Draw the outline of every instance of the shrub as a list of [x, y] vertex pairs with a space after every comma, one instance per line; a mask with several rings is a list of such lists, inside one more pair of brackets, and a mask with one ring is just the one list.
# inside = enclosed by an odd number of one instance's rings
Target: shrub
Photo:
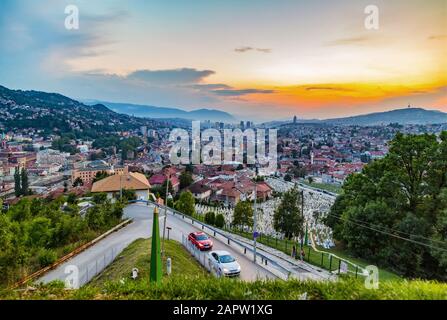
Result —
[[55, 251], [50, 249], [40, 248], [38, 254], [38, 260], [41, 267], [45, 267], [54, 263], [57, 259], [57, 255]]
[[215, 218], [215, 223], [214, 223], [216, 227], [221, 228], [223, 228], [225, 224], [225, 220], [223, 215], [222, 214], [218, 214]]
[[205, 214], [205, 221], [207, 224], [214, 225], [215, 223], [215, 213], [211, 211], [210, 211]]

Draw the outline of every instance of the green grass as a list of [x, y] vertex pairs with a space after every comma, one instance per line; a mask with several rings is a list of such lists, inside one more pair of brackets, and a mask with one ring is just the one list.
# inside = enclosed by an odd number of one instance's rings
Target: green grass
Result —
[[179, 299], [192, 300], [291, 300], [299, 299], [303, 293], [307, 293], [307, 298], [314, 300], [403, 300], [414, 299], [447, 300], [447, 284], [430, 281], [393, 281], [381, 282], [377, 290], [367, 289], [362, 281], [351, 278], [333, 282], [291, 280], [287, 281], [278, 280], [247, 282], [231, 279], [219, 279], [212, 277], [203, 277], [176, 276], [172, 277], [165, 277], [162, 283], [158, 285], [151, 284], [148, 279], [137, 281], [127, 280], [123, 283], [117, 282], [108, 282], [102, 288], [95, 286], [85, 286], [78, 290], [65, 290], [62, 283], [55, 283], [39, 287], [32, 291], [6, 291], [0, 292], [0, 299], [36, 299], [53, 300], [57, 299], [108, 300], [144, 299], [149, 300], [175, 300]]
[[337, 185], [324, 183], [318, 183], [314, 182], [310, 183], [307, 181], [305, 180], [301, 181], [301, 182], [309, 186], [320, 189], [335, 193], [340, 194], [344, 191], [343, 190], [342, 187]]
[[[315, 251], [311, 246], [304, 245], [305, 261], [315, 266], [332, 271], [338, 271], [340, 262], [340, 259], [335, 257], [329, 258], [329, 254]], [[269, 236], [263, 235], [257, 239], [258, 242], [283, 252], [289, 255], [291, 255], [293, 245], [295, 245], [299, 254], [299, 243], [288, 240], [276, 239]], [[354, 258], [342, 250], [335, 248], [330, 249], [318, 248], [318, 250], [328, 252], [336, 255], [345, 260], [347, 260], [361, 267], [365, 267], [372, 264], [364, 260], [358, 258]], [[400, 276], [392, 272], [379, 267], [379, 279], [383, 281], [402, 279]], [[252, 234], [235, 230], [231, 231], [248, 239], [252, 239]], [[356, 267], [348, 263], [349, 274], [355, 277], [356, 271]], [[358, 274], [357, 277], [360, 277], [361, 270], [357, 270]]]
[[[157, 285], [149, 282], [150, 247], [150, 240], [138, 239], [127, 247], [117, 259], [99, 276], [89, 284], [77, 290], [66, 290], [63, 283], [58, 281], [45, 285], [39, 285], [31, 290], [0, 290], [0, 299], [53, 300], [69, 299], [82, 300], [175, 300], [179, 299], [190, 300], [294, 300], [299, 299], [303, 293], [307, 293], [307, 298], [315, 300], [396, 300], [417, 299], [447, 300], [447, 284], [433, 281], [418, 281], [392, 280], [380, 282], [378, 290], [367, 289], [361, 279], [350, 278], [342, 278], [336, 282], [310, 281], [288, 280], [260, 280], [253, 282], [245, 282], [238, 279], [220, 279], [210, 276], [190, 255], [179, 243], [172, 241], [165, 242], [167, 255], [173, 260], [173, 272], [169, 277], [165, 274], [161, 283]], [[138, 280], [130, 280], [130, 272], [133, 267], [139, 268], [140, 276]]]
[[[150, 261], [151, 239], [138, 239], [132, 243], [99, 275], [92, 280], [89, 284], [90, 286], [103, 287], [108, 282], [118, 281], [122, 279], [131, 279], [131, 272], [134, 267], [139, 268], [139, 279], [149, 279]], [[166, 275], [166, 258], [170, 257], [172, 261], [172, 272], [171, 276], [179, 275], [181, 274], [192, 278], [203, 277], [208, 277], [207, 271], [201, 267], [199, 263], [186, 251], [180, 243], [172, 240], [166, 240], [165, 245], [166, 254], [163, 261], [163, 269], [165, 277]]]

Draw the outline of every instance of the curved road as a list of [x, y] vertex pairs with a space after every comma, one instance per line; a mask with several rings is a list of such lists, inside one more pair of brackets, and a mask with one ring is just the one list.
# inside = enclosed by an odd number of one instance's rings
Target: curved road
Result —
[[[105, 238], [93, 246], [84, 251], [38, 279], [37, 282], [47, 283], [56, 280], [65, 281], [67, 275], [65, 271], [68, 266], [76, 266], [78, 270], [79, 282], [80, 286], [84, 285], [105, 267], [112, 262], [115, 257], [131, 243], [138, 238], [150, 238], [152, 233], [153, 205], [135, 204], [127, 206], [124, 210], [124, 217], [133, 219], [132, 223]], [[275, 278], [274, 275], [262, 267], [254, 263], [246, 256], [225, 243], [212, 237], [215, 250], [225, 250], [231, 253], [241, 265], [241, 279], [248, 281], [253, 281], [257, 279], [270, 278]], [[170, 239], [173, 239], [181, 243], [183, 235], [187, 236], [191, 232], [202, 230], [172, 215], [168, 215], [167, 222], [167, 227], [171, 227], [170, 234]], [[164, 218], [164, 210], [162, 209], [160, 213], [160, 234], [162, 235], [163, 222]]]

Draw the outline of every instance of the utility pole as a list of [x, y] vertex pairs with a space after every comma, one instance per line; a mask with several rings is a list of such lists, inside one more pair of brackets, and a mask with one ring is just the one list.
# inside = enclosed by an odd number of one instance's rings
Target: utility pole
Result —
[[[303, 222], [304, 225], [304, 190], [301, 190], [301, 201], [302, 199], [301, 208], [301, 214]], [[300, 251], [300, 255], [303, 249], [303, 235], [301, 231], [301, 238]]]
[[170, 179], [170, 175], [168, 171], [166, 182], [166, 186], [165, 201], [165, 212], [163, 229], [162, 248], [162, 254], [164, 258], [165, 253], [164, 249], [165, 237], [166, 227], [167, 219], [168, 195]]
[[257, 181], [255, 181], [255, 189], [254, 208], [253, 222], [254, 238], [254, 263], [256, 263], [256, 259], [257, 251], [256, 253], [257, 245], [257, 230], [256, 232], [257, 226]]
[[122, 174], [120, 174], [120, 201], [122, 201], [123, 192], [122, 191]]
[[253, 252], [254, 258], [254, 263], [256, 263], [257, 251], [256, 252], [257, 246], [257, 200], [257, 185], [258, 171], [258, 167], [256, 163], [255, 166], [255, 191], [254, 206], [253, 221], [253, 225], [254, 245], [253, 249], [254, 248]]

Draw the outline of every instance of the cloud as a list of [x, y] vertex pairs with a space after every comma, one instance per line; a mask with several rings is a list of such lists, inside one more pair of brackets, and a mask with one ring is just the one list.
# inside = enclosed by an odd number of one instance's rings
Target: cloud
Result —
[[340, 87], [319, 86], [304, 86], [304, 89], [307, 91], [329, 91], [333, 91], [348, 92], [355, 91], [352, 89]]
[[270, 53], [272, 50], [268, 48], [258, 48], [247, 46], [242, 46], [244, 47], [239, 47], [234, 49], [235, 52], [240, 53], [244, 53], [250, 51], [256, 51], [264, 53]]
[[356, 46], [362, 45], [383, 44], [388, 42], [388, 40], [383, 37], [376, 34], [369, 34], [367, 35], [363, 35], [341, 38], [340, 38], [330, 41], [328, 41], [324, 44], [327, 46], [352, 46], [352, 45]]
[[272, 90], [252, 89], [223, 89], [219, 90], [215, 90], [211, 92], [213, 93], [220, 96], [241, 96], [249, 94], [270, 94], [275, 92], [276, 91]]
[[211, 75], [215, 74], [215, 72], [211, 70], [199, 70], [191, 68], [183, 68], [179, 69], [157, 70], [138, 70], [133, 72], [127, 76], [127, 79], [135, 80], [139, 80], [149, 84], [165, 85], [170, 84], [192, 84], [201, 82], [205, 78]]
[[246, 46], [244, 47], [239, 47], [234, 49], [235, 52], [242, 53], [249, 51], [254, 50], [254, 48]]
[[447, 35], [445, 34], [442, 34], [438, 35], [433, 35], [428, 37], [428, 40], [443, 40], [447, 39]]
[[217, 84], [195, 84], [190, 86], [190, 88], [195, 89], [202, 91], [206, 91], [222, 89], [232, 89], [232, 87], [228, 85], [219, 83]]

